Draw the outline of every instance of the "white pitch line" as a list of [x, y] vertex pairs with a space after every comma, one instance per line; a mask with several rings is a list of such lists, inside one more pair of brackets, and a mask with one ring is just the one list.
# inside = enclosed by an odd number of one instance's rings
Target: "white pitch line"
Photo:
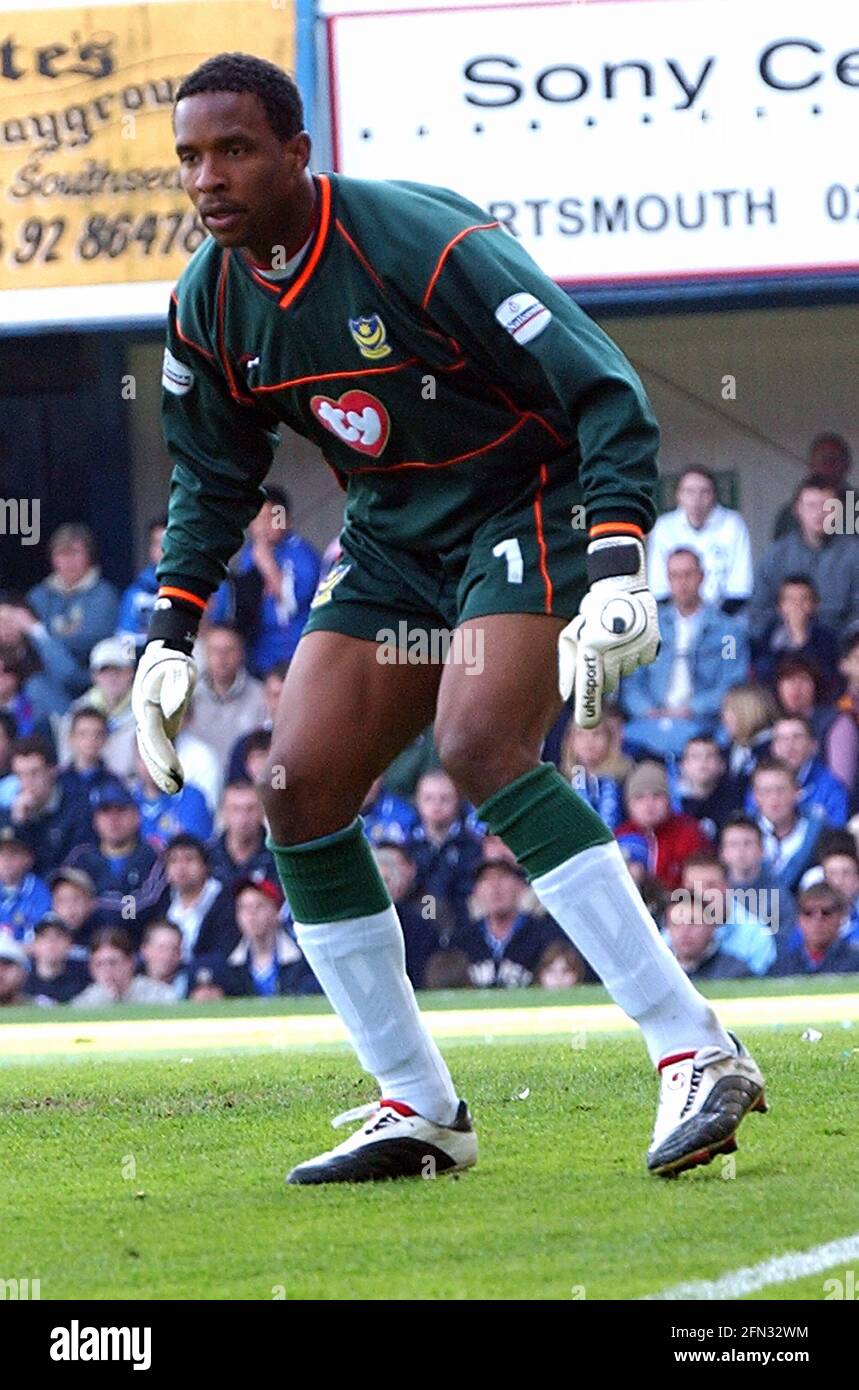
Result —
[[695, 1281], [677, 1285], [655, 1294], [645, 1295], [640, 1301], [671, 1300], [706, 1300], [713, 1301], [739, 1298], [772, 1285], [794, 1281], [859, 1258], [859, 1232], [851, 1236], [813, 1247], [805, 1252], [790, 1252], [728, 1273], [713, 1281]]

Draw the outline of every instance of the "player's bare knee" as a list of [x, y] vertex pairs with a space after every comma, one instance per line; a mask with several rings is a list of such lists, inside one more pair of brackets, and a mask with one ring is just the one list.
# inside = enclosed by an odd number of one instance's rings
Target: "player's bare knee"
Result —
[[441, 764], [463, 795], [476, 805], [482, 802], [536, 764], [532, 751], [515, 738], [506, 738], [494, 728], [455, 725], [449, 728], [436, 730], [436, 744]]

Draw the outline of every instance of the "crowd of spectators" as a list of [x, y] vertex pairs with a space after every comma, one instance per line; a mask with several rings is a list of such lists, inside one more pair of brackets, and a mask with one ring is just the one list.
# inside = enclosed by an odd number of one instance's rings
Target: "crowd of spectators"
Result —
[[[196, 650], [201, 675], [178, 745], [187, 783], [176, 798], [160, 793], [137, 753], [129, 695], [154, 598], [164, 520], [148, 528], [148, 564], [122, 597], [100, 574], [94, 537], [84, 525], [63, 524], [50, 539], [51, 575], [27, 594], [0, 594], [0, 1002], [82, 1006], [316, 993], [320, 989], [298, 946], [271, 854], [256, 785], [263, 776], [283, 680], [320, 574], [320, 558], [292, 528], [288, 496], [272, 489], [224, 586], [213, 596]], [[684, 970], [697, 979], [859, 972], [859, 537], [831, 523], [844, 503], [850, 456], [844, 440], [825, 434], [812, 444], [808, 468], [756, 568], [744, 518], [717, 501], [716, 479], [703, 467], [688, 467], [678, 482], [675, 509], [661, 516], [648, 542], [649, 579], [660, 608], [661, 649], [656, 661], [627, 678], [596, 729], [578, 729], [565, 709], [542, 753], [611, 827], [645, 903]], [[486, 831], [437, 762], [429, 729], [367, 793], [363, 825], [402, 923], [408, 974], [417, 988], [570, 987], [596, 976], [537, 901], [509, 849]]]

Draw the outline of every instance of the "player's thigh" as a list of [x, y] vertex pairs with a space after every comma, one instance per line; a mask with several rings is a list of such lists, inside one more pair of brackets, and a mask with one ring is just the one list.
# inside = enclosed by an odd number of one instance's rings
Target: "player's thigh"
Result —
[[503, 613], [468, 619], [457, 631], [461, 651], [469, 660], [457, 659], [457, 646], [454, 642], [440, 681], [436, 719], [436, 740], [441, 760], [462, 791], [474, 801], [481, 801], [538, 763], [541, 746], [562, 705], [558, 687], [557, 637], [568, 619], [545, 614]]
[[275, 840], [283, 844], [330, 834], [354, 818], [372, 781], [433, 718], [440, 671], [438, 667], [380, 663], [378, 643], [334, 631], [318, 630], [305, 633], [299, 643], [284, 682], [275, 719], [267, 774], [260, 790]]

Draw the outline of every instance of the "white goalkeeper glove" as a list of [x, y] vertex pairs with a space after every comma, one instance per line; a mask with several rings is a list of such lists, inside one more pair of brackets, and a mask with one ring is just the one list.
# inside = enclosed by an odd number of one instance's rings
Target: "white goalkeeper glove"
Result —
[[184, 652], [166, 645], [163, 640], [150, 640], [145, 648], [137, 669], [132, 691], [132, 709], [137, 725], [137, 742], [140, 753], [155, 783], [163, 792], [174, 794], [180, 791], [184, 783], [184, 775], [174, 744], [196, 684], [197, 668], [193, 658]]
[[581, 603], [579, 613], [559, 634], [559, 689], [566, 702], [575, 688], [574, 719], [579, 727], [592, 728], [601, 720], [603, 698], [616, 690], [620, 678], [653, 661], [658, 651], [660, 639], [656, 601], [647, 586], [645, 574], [645, 553], [642, 541], [619, 535], [592, 541], [587, 550], [587, 566], [590, 588]]

